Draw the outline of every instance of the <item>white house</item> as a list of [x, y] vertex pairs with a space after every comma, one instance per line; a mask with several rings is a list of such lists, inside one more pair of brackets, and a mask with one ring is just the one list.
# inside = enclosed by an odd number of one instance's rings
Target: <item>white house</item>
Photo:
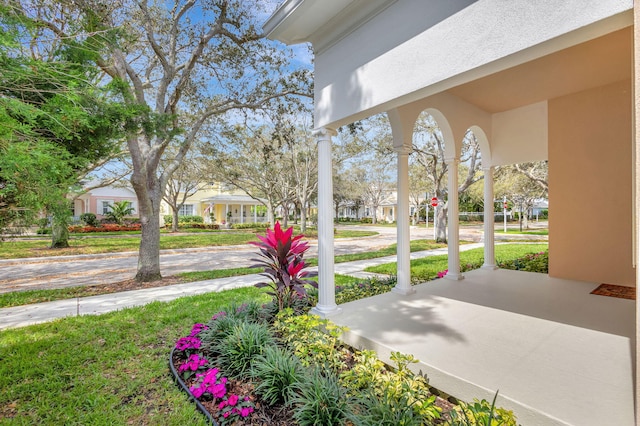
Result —
[[[398, 283], [395, 289], [397, 304], [406, 307], [415, 291], [410, 284], [409, 245], [408, 158], [416, 119], [424, 110], [434, 118], [443, 133], [448, 170], [449, 244], [448, 275], [452, 288], [465, 277], [460, 270], [457, 189], [461, 145], [466, 132], [472, 131], [481, 145], [485, 206], [493, 206], [493, 173], [496, 166], [547, 159], [549, 168], [549, 202], [554, 208], [549, 223], [549, 279], [583, 284], [606, 283], [637, 288], [640, 235], [636, 211], [640, 206], [640, 185], [637, 172], [640, 150], [637, 138], [640, 127], [640, 26], [640, 7], [629, 0], [286, 0], [263, 25], [268, 37], [290, 44], [311, 42], [315, 55], [314, 107], [319, 156], [319, 302], [313, 311], [324, 316], [340, 316], [333, 279], [332, 140], [338, 127], [384, 112], [390, 120], [398, 164], [397, 192]], [[627, 385], [630, 377], [610, 385], [624, 403], [613, 415], [594, 402], [573, 398], [584, 403], [573, 411], [548, 403], [547, 413], [532, 414], [531, 424], [571, 424], [577, 417], [582, 424], [633, 424], [634, 410], [629, 401], [640, 394], [634, 377], [635, 397]], [[495, 264], [492, 208], [485, 210], [484, 277], [503, 276]], [[612, 363], [631, 375], [628, 350]], [[623, 335], [637, 362], [639, 339]], [[621, 325], [638, 331], [638, 321]], [[592, 322], [606, 322], [592, 311]], [[518, 407], [527, 413], [526, 401]], [[588, 232], [595, 223], [598, 232]], [[600, 301], [602, 310], [609, 301]], [[586, 393], [586, 386], [575, 392]]]

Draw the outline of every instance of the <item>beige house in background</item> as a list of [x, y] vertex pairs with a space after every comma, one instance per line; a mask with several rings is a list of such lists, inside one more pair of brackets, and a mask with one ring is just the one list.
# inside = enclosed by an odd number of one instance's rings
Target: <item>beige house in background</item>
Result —
[[[229, 223], [234, 224], [238, 224], [256, 222], [267, 222], [266, 209], [262, 203], [239, 190], [228, 189], [222, 183], [214, 183], [202, 187], [193, 195], [187, 198], [184, 203], [179, 212], [179, 216], [191, 215], [202, 216], [206, 223], [212, 223], [212, 219], [211, 214], [213, 214], [213, 223], [220, 225]], [[164, 215], [171, 215], [172, 211], [169, 205], [163, 200], [161, 204], [161, 222]]]
[[[470, 399], [474, 395], [491, 399], [491, 389], [501, 388], [500, 402], [520, 413], [523, 424], [632, 425], [637, 414], [637, 343], [638, 322], [628, 314], [639, 305], [588, 294], [599, 282], [636, 288], [639, 234], [637, 209], [640, 204], [638, 173], [640, 114], [640, 7], [631, 0], [286, 0], [263, 25], [267, 36], [288, 44], [311, 43], [314, 51], [314, 108], [319, 157], [319, 301], [313, 312], [353, 327], [358, 323], [363, 328], [353, 332], [362, 343], [373, 337], [386, 340], [378, 346], [383, 352], [406, 337], [407, 345], [424, 352], [423, 364], [442, 389]], [[359, 323], [352, 304], [343, 308], [335, 304], [331, 157], [332, 139], [339, 127], [376, 114], [389, 116], [398, 163], [397, 193], [398, 281], [392, 296], [372, 298], [358, 315], [372, 314], [368, 322]], [[549, 275], [536, 278], [523, 272], [509, 275], [495, 267], [493, 208], [485, 210], [484, 267], [479, 271], [461, 274], [457, 194], [461, 145], [466, 132], [472, 131], [481, 145], [485, 206], [493, 206], [493, 173], [496, 166], [526, 162], [549, 160], [549, 202], [554, 207], [549, 219]], [[410, 282], [408, 160], [416, 118], [425, 111], [436, 120], [445, 141], [445, 160], [448, 166], [449, 222], [448, 273], [435, 289], [461, 292], [456, 301], [429, 293], [429, 287], [419, 290], [420, 300]], [[477, 332], [491, 335], [497, 352], [459, 343], [449, 333], [434, 341], [436, 331], [426, 319], [435, 312], [447, 319], [438, 330], [454, 328], [467, 344], [475, 336], [459, 322], [466, 312], [480, 312], [479, 306], [486, 306], [470, 324], [480, 325], [478, 318], [502, 317], [508, 311], [528, 312], [499, 322], [489, 322]], [[429, 364], [429, 358], [447, 352], [461, 360], [448, 366], [458, 372], [449, 374], [441, 364]], [[497, 311], [493, 303], [521, 282], [527, 284]], [[461, 306], [459, 314], [446, 318], [445, 306]], [[567, 335], [565, 339], [553, 341], [552, 325]], [[543, 373], [531, 368], [514, 373], [527, 359]], [[403, 325], [395, 321], [408, 311], [415, 313]], [[573, 301], [582, 299], [591, 307], [580, 310]], [[538, 354], [544, 328], [547, 348]], [[467, 369], [457, 368], [481, 359], [485, 361]], [[508, 355], [529, 346], [510, 361]], [[536, 316], [529, 309], [539, 300]], [[567, 342], [574, 346], [556, 350]], [[513, 373], [493, 382], [511, 369]]]
[[[219, 183], [215, 183], [203, 187], [187, 199], [179, 211], [179, 216], [191, 215], [202, 216], [206, 224], [211, 222], [213, 212], [214, 223], [221, 225], [229, 223], [238, 224], [253, 222], [266, 222], [266, 208], [257, 200], [238, 190], [229, 190]], [[128, 201], [134, 210], [131, 216], [137, 218], [137, 196], [133, 190], [125, 187], [108, 186], [88, 191], [80, 196], [74, 201], [73, 210], [73, 216], [77, 218], [84, 213], [94, 213], [98, 219], [102, 219], [110, 210], [110, 206], [115, 202]], [[163, 200], [161, 204], [161, 224], [164, 216], [172, 214], [171, 207]]]

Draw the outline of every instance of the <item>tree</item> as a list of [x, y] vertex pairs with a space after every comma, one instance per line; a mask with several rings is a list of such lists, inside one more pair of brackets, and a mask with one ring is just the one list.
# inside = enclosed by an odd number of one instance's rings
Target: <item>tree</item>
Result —
[[[300, 206], [301, 224], [301, 231], [306, 233], [307, 217], [307, 210], [312, 199], [317, 194], [318, 180], [317, 144], [304, 117], [280, 118], [275, 126], [277, 136], [281, 141], [285, 155], [283, 159], [283, 171], [290, 167], [291, 185], [296, 202]], [[285, 213], [285, 227], [287, 218]]]
[[[90, 0], [70, 0], [54, 3], [42, 1], [38, 8], [27, 7], [21, 2], [18, 7], [22, 15], [31, 15], [56, 38], [75, 40], [90, 36], [97, 38], [107, 50], [95, 53], [94, 60], [113, 85], [120, 89], [122, 103], [128, 108], [138, 110], [137, 116], [128, 122], [126, 139], [133, 167], [131, 183], [138, 199], [142, 232], [136, 280], [152, 281], [160, 278], [159, 242], [160, 234], [159, 221], [160, 205], [167, 183], [186, 155], [194, 141], [198, 140], [214, 118], [235, 110], [259, 109], [282, 95], [309, 94], [307, 77], [304, 72], [294, 72], [291, 78], [273, 78], [286, 67], [286, 56], [257, 30], [255, 12], [262, 10], [262, 2], [249, 3], [237, 0], [154, 2], [147, 0], [121, 0], [107, 3]], [[160, 171], [159, 166], [167, 148], [172, 143], [178, 147], [173, 159]]]
[[5, 208], [29, 212], [32, 217], [42, 211], [53, 216], [52, 247], [68, 247], [68, 233], [69, 203], [65, 196], [72, 187], [77, 185], [80, 176], [94, 164], [111, 155], [116, 148], [121, 129], [123, 110], [108, 100], [111, 88], [96, 86], [99, 71], [91, 62], [90, 54], [92, 42], [90, 37], [75, 42], [68, 39], [52, 40], [46, 37], [38, 19], [30, 19], [13, 2], [11, 7], [0, 7], [0, 24], [4, 30], [0, 37], [0, 118], [3, 122], [0, 147], [4, 150], [0, 166], [0, 181], [3, 185], [0, 204], [5, 204], [4, 219], [17, 217]]
[[291, 184], [290, 169], [286, 165], [286, 157], [281, 139], [275, 135], [274, 129], [262, 126], [255, 129], [238, 125], [234, 126], [221, 133], [219, 144], [210, 143], [205, 149], [209, 161], [207, 173], [210, 180], [222, 182], [230, 186], [241, 190], [267, 207], [267, 218], [271, 226], [275, 226], [275, 209], [291, 200], [294, 192]]
[[170, 207], [172, 211], [172, 232], [178, 232], [179, 211], [182, 207], [187, 199], [192, 196], [204, 187], [204, 167], [201, 163], [203, 159], [198, 157], [191, 152], [174, 172], [168, 182], [163, 199]]
[[413, 162], [409, 167], [409, 199], [410, 205], [414, 207], [414, 213], [412, 219], [414, 225], [418, 222], [421, 208], [423, 207], [424, 203], [429, 202], [428, 193], [433, 193], [433, 185], [427, 178], [424, 168], [420, 164]]
[[[549, 186], [540, 182], [546, 182], [547, 178], [544, 172], [546, 168], [546, 162], [541, 163], [524, 163], [520, 165], [513, 165], [500, 167], [497, 171], [496, 176], [495, 193], [497, 197], [502, 197], [506, 196], [508, 200], [514, 203], [519, 213], [519, 221], [520, 231], [524, 229], [528, 228], [528, 213], [536, 200], [547, 196], [546, 188]], [[522, 170], [527, 170], [529, 173], [523, 173]], [[535, 179], [530, 176], [535, 176]]]
[[[423, 112], [418, 119], [414, 130], [413, 149], [411, 160], [416, 162], [424, 168], [427, 177], [433, 186], [436, 197], [440, 200], [447, 198], [447, 177], [448, 167], [444, 160], [444, 139], [434, 119], [428, 114]], [[460, 196], [472, 185], [484, 177], [477, 172], [481, 165], [480, 158], [480, 149], [473, 133], [467, 132], [464, 139], [460, 162], [460, 171], [464, 174], [459, 180], [458, 192]], [[439, 206], [434, 217], [436, 242], [447, 242], [446, 230], [447, 226], [448, 199], [444, 206]]]
[[377, 212], [380, 206], [389, 200], [389, 196], [392, 189], [389, 173], [390, 163], [384, 159], [378, 156], [372, 158], [367, 162], [354, 175], [355, 181], [358, 185], [363, 197], [364, 203], [372, 209], [372, 223], [377, 224]]

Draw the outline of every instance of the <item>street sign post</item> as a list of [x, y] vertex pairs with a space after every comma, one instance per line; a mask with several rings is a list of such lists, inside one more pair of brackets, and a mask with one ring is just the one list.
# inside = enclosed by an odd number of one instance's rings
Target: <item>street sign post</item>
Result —
[[504, 232], [506, 235], [507, 231], [507, 220], [506, 216], [508, 204], [507, 203], [506, 194], [503, 198], [503, 210], [504, 228]]

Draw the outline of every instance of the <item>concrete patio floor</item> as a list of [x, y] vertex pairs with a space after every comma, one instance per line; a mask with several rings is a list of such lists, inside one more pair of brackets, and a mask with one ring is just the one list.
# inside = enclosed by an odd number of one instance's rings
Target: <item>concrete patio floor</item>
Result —
[[514, 411], [521, 425], [634, 425], [633, 355], [635, 344], [635, 301], [589, 294], [598, 284], [551, 278], [544, 274], [499, 270], [475, 270], [465, 273], [465, 280], [457, 281], [442, 279], [415, 286], [416, 293], [408, 296], [389, 293], [340, 305], [342, 313], [330, 319], [351, 329], [344, 338], [350, 345], [375, 349], [384, 360], [392, 350], [412, 354], [421, 361], [413, 366], [428, 375], [431, 386], [468, 402], [474, 398], [492, 400], [495, 391], [499, 390], [499, 405]]

